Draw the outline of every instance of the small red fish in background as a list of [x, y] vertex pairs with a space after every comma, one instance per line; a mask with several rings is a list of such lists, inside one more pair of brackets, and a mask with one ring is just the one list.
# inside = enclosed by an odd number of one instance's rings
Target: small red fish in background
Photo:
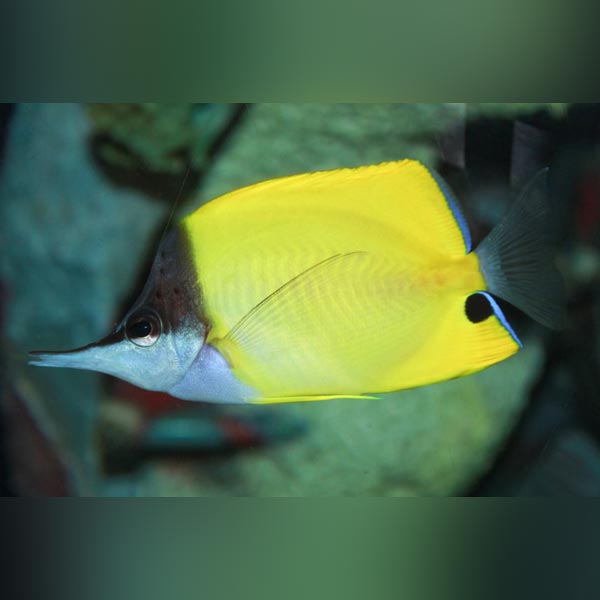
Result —
[[250, 411], [243, 417], [229, 414], [219, 407], [196, 402], [180, 400], [161, 392], [155, 392], [142, 389], [120, 380], [115, 380], [111, 395], [135, 408], [141, 416], [138, 426], [131, 433], [138, 451], [153, 452], [226, 452], [254, 448], [261, 445], [290, 439], [305, 431], [304, 423], [266, 409], [262, 411]]
[[[115, 395], [131, 403], [142, 412], [147, 429], [153, 421], [167, 416], [172, 417], [183, 410], [191, 409], [185, 413], [191, 418], [193, 414], [205, 421], [212, 423], [218, 438], [222, 438], [222, 442], [218, 446], [222, 445], [240, 448], [257, 445], [264, 441], [264, 435], [249, 424], [239, 419], [226, 415], [221, 415], [218, 411], [202, 406], [198, 406], [198, 402], [181, 400], [173, 397], [163, 392], [156, 392], [143, 389], [121, 380], [115, 380], [114, 391]], [[203, 439], [198, 439], [198, 445], [202, 446]], [[207, 449], [211, 449], [211, 442], [207, 442]], [[212, 443], [214, 444], [215, 437], [211, 436]]]
[[122, 380], [114, 379], [111, 386], [111, 394], [121, 398], [125, 399], [139, 409], [146, 418], [150, 419], [172, 411], [177, 408], [186, 407], [197, 405], [197, 403], [178, 399], [163, 392], [156, 392], [143, 389]]

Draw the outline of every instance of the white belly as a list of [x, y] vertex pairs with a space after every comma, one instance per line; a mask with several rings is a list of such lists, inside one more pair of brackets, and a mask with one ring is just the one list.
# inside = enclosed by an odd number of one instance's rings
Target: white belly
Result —
[[236, 378], [227, 362], [220, 352], [210, 345], [206, 344], [202, 348], [198, 355], [181, 380], [167, 392], [179, 399], [220, 403], [246, 403], [260, 396], [257, 391], [242, 383]]

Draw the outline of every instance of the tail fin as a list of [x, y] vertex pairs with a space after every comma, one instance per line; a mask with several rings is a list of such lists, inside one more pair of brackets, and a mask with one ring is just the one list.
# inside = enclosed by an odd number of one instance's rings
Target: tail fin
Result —
[[555, 329], [562, 328], [565, 319], [563, 282], [553, 263], [557, 244], [556, 224], [552, 219], [556, 217], [550, 209], [547, 190], [548, 169], [543, 169], [526, 187], [508, 213], [479, 245], [476, 252], [489, 291], [518, 308], [543, 325]]

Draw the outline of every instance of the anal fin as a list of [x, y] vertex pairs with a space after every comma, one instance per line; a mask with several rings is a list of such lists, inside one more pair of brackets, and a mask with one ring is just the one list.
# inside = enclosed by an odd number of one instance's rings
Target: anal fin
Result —
[[293, 396], [271, 397], [255, 399], [250, 402], [254, 404], [273, 404], [284, 403], [303, 402], [307, 402], [336, 399], [379, 399], [379, 396], [365, 395], [301, 395], [297, 396]]

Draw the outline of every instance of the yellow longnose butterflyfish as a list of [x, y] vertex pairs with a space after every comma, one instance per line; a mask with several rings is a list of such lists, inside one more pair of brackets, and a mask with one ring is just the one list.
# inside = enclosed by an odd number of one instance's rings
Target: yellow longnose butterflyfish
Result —
[[224, 195], [201, 206], [170, 231], [160, 245], [147, 282], [137, 301], [112, 333], [96, 343], [68, 352], [33, 352], [35, 365], [87, 369], [114, 375], [146, 389], [163, 391], [182, 399], [226, 403], [281, 402], [369, 396], [428, 384], [473, 373], [514, 355], [522, 345], [495, 298], [504, 299], [547, 327], [558, 327], [562, 318], [561, 280], [553, 265], [553, 247], [548, 240], [548, 209], [539, 176], [474, 251], [467, 224], [449, 188], [438, 175], [415, 160], [402, 160], [378, 165], [301, 174], [258, 183]]

